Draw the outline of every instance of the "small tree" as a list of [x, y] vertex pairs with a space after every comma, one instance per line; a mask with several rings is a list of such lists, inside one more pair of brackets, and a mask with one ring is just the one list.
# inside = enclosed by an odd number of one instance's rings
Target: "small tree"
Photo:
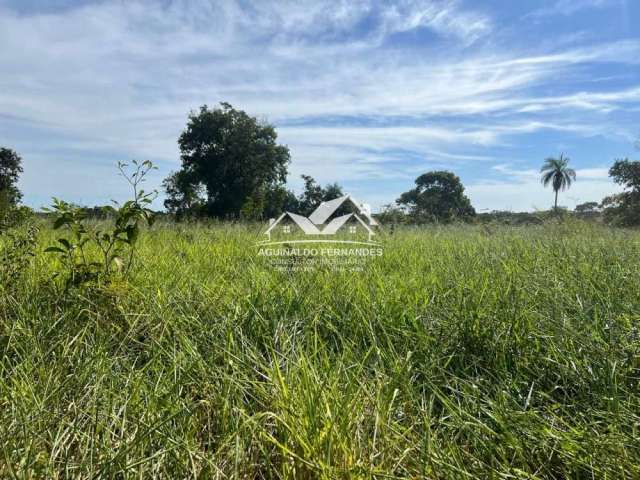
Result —
[[20, 200], [22, 196], [17, 186], [19, 176], [23, 171], [21, 164], [22, 160], [20, 156], [13, 150], [6, 148], [0, 148], [0, 209], [5, 210], [16, 205]]
[[192, 216], [196, 217], [205, 213], [206, 202], [204, 199], [204, 189], [203, 185], [192, 180], [188, 171], [182, 170], [174, 172], [168, 177], [164, 179], [163, 184], [167, 197], [163, 203], [168, 212], [174, 214], [177, 218], [181, 218], [185, 216]]
[[[304, 180], [305, 186], [303, 193], [298, 198], [295, 207], [295, 211], [302, 215], [308, 216], [323, 202], [335, 199], [344, 195], [342, 188], [338, 183], [327, 184], [323, 187], [316, 182], [314, 178], [308, 175], [301, 175], [301, 178]], [[336, 212], [336, 214], [343, 214], [351, 212], [351, 205], [342, 205]]]
[[541, 182], [546, 188], [550, 183], [555, 193], [554, 209], [557, 213], [558, 207], [558, 191], [570, 188], [572, 183], [576, 178], [576, 174], [574, 170], [568, 167], [569, 159], [561, 154], [559, 158], [550, 157], [546, 159], [540, 171], [542, 173]]
[[297, 210], [301, 215], [309, 215], [324, 199], [325, 195], [322, 187], [311, 176], [305, 175], [301, 175], [305, 185], [303, 193], [299, 198]]
[[475, 215], [475, 211], [468, 197], [464, 196], [464, 188], [458, 176], [448, 171], [431, 171], [420, 176], [415, 180], [416, 188], [403, 193], [395, 202], [406, 209], [412, 220], [417, 222], [432, 221], [450, 221], [456, 219], [467, 219]]
[[[55, 198], [51, 209], [46, 209], [54, 214], [53, 229], [66, 231], [66, 235], [57, 239], [57, 243], [46, 248], [44, 251], [58, 256], [64, 266], [65, 271], [56, 273], [66, 273], [65, 289], [95, 281], [109, 282], [115, 272], [127, 275], [133, 264], [136, 247], [142, 225], [152, 226], [156, 216], [150, 207], [157, 195], [157, 191], [145, 192], [141, 187], [150, 171], [155, 168], [150, 161], [139, 162], [134, 160], [129, 164], [118, 162], [118, 170], [132, 188], [133, 198], [121, 204], [116, 203], [116, 208], [108, 206], [102, 208], [103, 214], [108, 215], [113, 219], [113, 227], [105, 230], [90, 230], [85, 222], [86, 210], [77, 206]], [[98, 261], [92, 256], [91, 250], [99, 252]]]
[[401, 224], [406, 223], [407, 215], [404, 210], [396, 205], [392, 204], [382, 205], [382, 211], [376, 215], [376, 219], [380, 221], [380, 223], [386, 226], [392, 226], [396, 224]]

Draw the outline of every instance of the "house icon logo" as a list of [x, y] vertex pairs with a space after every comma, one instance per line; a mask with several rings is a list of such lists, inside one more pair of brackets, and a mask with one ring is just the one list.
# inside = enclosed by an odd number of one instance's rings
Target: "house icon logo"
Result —
[[[271, 243], [273, 233], [279, 232], [285, 234], [293, 233], [294, 229], [298, 229], [306, 236], [317, 237], [313, 240], [299, 240], [298, 242], [312, 241], [319, 242], [352, 243], [364, 243], [373, 244], [373, 238], [376, 234], [374, 229], [380, 225], [371, 215], [370, 208], [366, 205], [358, 202], [349, 194], [327, 201], [323, 202], [307, 217], [290, 212], [285, 212], [276, 219], [271, 219], [268, 227], [264, 233], [269, 240], [260, 243]], [[367, 237], [367, 243], [355, 240], [322, 240], [317, 238], [335, 235], [339, 232], [346, 231], [354, 236], [357, 232], [363, 232]], [[334, 216], [340, 210], [350, 212]]]

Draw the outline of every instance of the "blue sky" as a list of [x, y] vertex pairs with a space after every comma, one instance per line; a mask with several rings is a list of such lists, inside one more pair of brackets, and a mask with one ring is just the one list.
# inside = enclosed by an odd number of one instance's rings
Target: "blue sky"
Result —
[[126, 191], [114, 168], [117, 160], [150, 159], [160, 168], [149, 181], [158, 188], [163, 177], [180, 166], [176, 140], [191, 109], [224, 101], [277, 125], [279, 140], [291, 148], [290, 186], [300, 190], [299, 174], [310, 174], [323, 183], [338, 181], [349, 192], [376, 207], [393, 202], [424, 171], [446, 168], [459, 174], [476, 209], [532, 210], [551, 206], [553, 193], [540, 185], [537, 172], [545, 157], [565, 153], [578, 173], [576, 185], [559, 199], [562, 206], [597, 200], [618, 189], [607, 177], [607, 170], [616, 157], [640, 157], [633, 143], [640, 135], [640, 2], [633, 0], [512, 0], [302, 1], [219, 0], [159, 1], [0, 0], [0, 145], [16, 149], [23, 157], [25, 171], [20, 183], [27, 204], [38, 207], [48, 204], [52, 196], [92, 205], [125, 198]]

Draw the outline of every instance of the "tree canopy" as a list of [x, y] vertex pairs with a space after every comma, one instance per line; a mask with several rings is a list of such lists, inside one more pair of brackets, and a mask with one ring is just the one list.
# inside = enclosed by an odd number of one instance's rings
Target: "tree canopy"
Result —
[[288, 148], [277, 143], [277, 133], [272, 125], [262, 122], [240, 110], [234, 109], [229, 103], [221, 103], [220, 107], [211, 109], [205, 105], [189, 115], [187, 126], [180, 136], [178, 142], [180, 148], [182, 167], [165, 180], [164, 184], [167, 195], [165, 206], [170, 213], [182, 213], [196, 209], [201, 213], [220, 218], [234, 218], [242, 216], [259, 218], [265, 215], [267, 198], [273, 195], [273, 190], [280, 191], [285, 182], [290, 156]]
[[[324, 188], [318, 184], [311, 176], [305, 175], [300, 176], [304, 180], [305, 186], [303, 193], [298, 198], [295, 207], [295, 211], [300, 214], [307, 216], [311, 214], [318, 206], [322, 202], [334, 199], [344, 195], [342, 188], [338, 183], [327, 184]], [[335, 213], [339, 214], [343, 213], [342, 209], [348, 209], [348, 206], [344, 206]]]
[[[322, 202], [334, 199], [344, 195], [342, 188], [339, 184], [335, 183], [328, 184], [323, 187], [312, 177], [308, 175], [300, 175], [304, 182], [304, 191], [298, 197], [290, 190], [283, 185], [272, 188], [267, 191], [264, 214], [265, 218], [274, 218], [286, 211], [297, 213], [306, 216], [310, 215], [318, 206]], [[352, 211], [352, 205], [343, 205], [337, 211], [338, 214], [348, 213]]]
[[604, 209], [605, 217], [610, 221], [626, 226], [640, 225], [640, 161], [632, 161], [625, 159], [616, 161], [609, 171], [609, 176], [617, 183], [626, 189], [624, 192], [606, 197], [601, 204]]
[[416, 187], [404, 193], [396, 200], [397, 204], [405, 208], [414, 221], [449, 221], [455, 219], [465, 219], [475, 215], [475, 211], [471, 205], [470, 200], [464, 194], [464, 188], [458, 176], [448, 171], [432, 171], [419, 176], [415, 181]]

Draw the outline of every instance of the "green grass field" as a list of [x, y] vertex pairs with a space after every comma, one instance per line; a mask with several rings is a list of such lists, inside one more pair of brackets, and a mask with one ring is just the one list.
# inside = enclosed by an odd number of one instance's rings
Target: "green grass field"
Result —
[[58, 260], [41, 250], [55, 240], [53, 230], [41, 230], [38, 253], [17, 283], [3, 286], [0, 303], [0, 478], [509, 478], [640, 479], [640, 233], [572, 222], [524, 228], [455, 226], [404, 230], [386, 236], [384, 256], [370, 260], [363, 272], [277, 272], [254, 254], [260, 228], [238, 225], [184, 226], [157, 225], [141, 235], [138, 260], [129, 279], [101, 287], [75, 289], [64, 295], [50, 282]]

